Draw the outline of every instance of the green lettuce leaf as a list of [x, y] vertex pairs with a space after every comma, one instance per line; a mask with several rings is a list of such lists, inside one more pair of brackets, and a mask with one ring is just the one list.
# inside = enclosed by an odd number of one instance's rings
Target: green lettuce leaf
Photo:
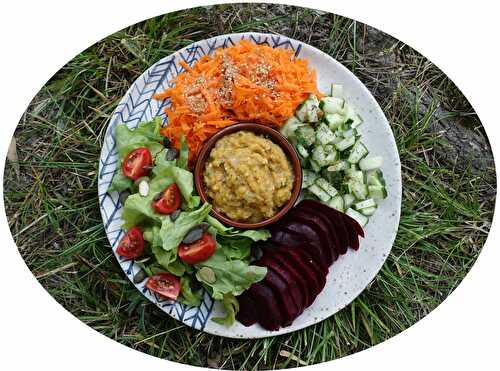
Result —
[[176, 161], [166, 161], [163, 150], [158, 157], [157, 164], [153, 170], [154, 177], [169, 177], [176, 183], [183, 197], [187, 209], [192, 209], [198, 207], [201, 199], [197, 196], [193, 196], [194, 188], [194, 177], [192, 173], [176, 165]]
[[155, 212], [151, 205], [156, 194], [164, 190], [166, 187], [174, 182], [173, 178], [165, 176], [166, 177], [155, 177], [149, 184], [150, 189], [148, 195], [144, 197], [137, 193], [130, 195], [125, 202], [122, 214], [123, 228], [128, 229], [137, 225], [155, 223], [160, 224], [165, 220], [169, 220], [168, 216], [159, 214]]
[[177, 300], [186, 305], [191, 306], [197, 306], [201, 303], [202, 295], [202, 290], [193, 291], [191, 287], [191, 283], [192, 279], [190, 276], [186, 275], [180, 278], [181, 288], [180, 294], [177, 299]]
[[188, 154], [189, 154], [187, 142], [184, 135], [182, 135], [180, 139], [180, 150], [179, 157], [177, 162], [177, 166], [183, 169], [188, 169]]
[[185, 211], [181, 212], [178, 218], [173, 223], [169, 218], [163, 220], [160, 232], [162, 240], [162, 248], [166, 251], [174, 250], [176, 254], [178, 245], [180, 244], [186, 234], [191, 228], [204, 221], [211, 209], [211, 204], [205, 203], [198, 209], [194, 211]]
[[163, 137], [160, 132], [162, 121], [160, 117], [155, 117], [152, 121], [140, 123], [135, 129], [130, 129], [124, 124], [117, 125], [115, 129], [115, 137], [118, 153], [121, 160], [129, 153], [136, 148], [144, 147], [148, 148], [153, 156], [160, 152], [164, 148], [162, 143]]
[[224, 326], [229, 327], [233, 325], [235, 321], [237, 312], [239, 311], [239, 303], [235, 296], [231, 294], [225, 294], [223, 298], [222, 303], [226, 313], [225, 317], [216, 317], [212, 318], [213, 321]]
[[215, 230], [218, 236], [219, 235], [230, 238], [238, 238], [245, 237], [250, 239], [255, 242], [258, 241], [262, 241], [266, 240], [271, 237], [271, 233], [267, 229], [251, 230], [239, 230], [232, 227], [227, 227], [220, 222], [212, 216], [208, 216], [206, 220]]
[[108, 192], [121, 192], [132, 187], [133, 183], [133, 181], [122, 173], [121, 166], [117, 171], [114, 176], [111, 184], [109, 188], [108, 187]]
[[117, 125], [115, 129], [115, 137], [119, 158], [117, 169], [108, 192], [121, 192], [132, 187], [133, 181], [125, 176], [122, 171], [121, 165], [124, 158], [133, 150], [142, 147], [148, 148], [154, 156], [161, 151], [163, 147], [162, 142], [163, 138], [160, 133], [161, 124], [162, 124], [161, 118], [157, 117], [151, 121], [140, 123], [136, 129], [130, 129], [124, 124]]
[[222, 250], [218, 248], [212, 257], [205, 261], [195, 265], [197, 270], [196, 277], [207, 289], [215, 300], [222, 300], [225, 294], [231, 294], [235, 296], [239, 295], [250, 287], [253, 283], [258, 282], [264, 278], [267, 272], [265, 267], [252, 266], [245, 262], [240, 260], [228, 260]]

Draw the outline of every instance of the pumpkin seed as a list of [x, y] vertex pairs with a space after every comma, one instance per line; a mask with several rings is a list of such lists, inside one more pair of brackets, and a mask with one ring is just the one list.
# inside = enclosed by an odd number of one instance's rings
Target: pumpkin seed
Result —
[[175, 221], [180, 215], [181, 211], [182, 210], [178, 209], [176, 210], [172, 213], [170, 214], [170, 218], [172, 222], [176, 222]]
[[146, 197], [149, 193], [149, 188], [150, 190], [149, 183], [147, 180], [142, 180], [139, 184], [138, 189], [139, 187], [139, 194], [144, 197]]
[[124, 205], [126, 200], [131, 194], [131, 192], [126, 190], [122, 192], [121, 192], [119, 196], [119, 202], [123, 205]]
[[182, 241], [185, 244], [191, 244], [201, 239], [204, 233], [204, 228], [199, 225], [197, 225], [189, 230]]
[[197, 226], [201, 228], [202, 228], [204, 232], [206, 232], [210, 226], [211, 225], [205, 222], [202, 223], [201, 223]]
[[258, 246], [253, 246], [251, 249], [251, 260], [253, 261], [257, 261], [261, 259], [263, 255], [263, 249]]
[[146, 176], [142, 176], [144, 177], [141, 177], [136, 180], [135, 179], [134, 185], [137, 189], [138, 188], [140, 183], [144, 180], [148, 181], [149, 183], [150, 178]]
[[171, 161], [177, 158], [179, 153], [179, 152], [177, 149], [173, 148], [169, 148], [166, 153], [165, 157], [167, 161]]
[[216, 277], [215, 273], [211, 268], [207, 267], [202, 267], [198, 272], [202, 279], [208, 283], [213, 283], [216, 281]]
[[194, 279], [190, 281], [190, 288], [192, 292], [194, 292], [199, 291], [202, 287], [201, 283], [198, 280]]
[[147, 276], [146, 272], [144, 270], [140, 269], [134, 276], [133, 278], [133, 282], [137, 284], [141, 283]]
[[163, 140], [163, 144], [165, 148], [170, 148], [172, 144], [171, 140], [167, 137], [166, 136]]

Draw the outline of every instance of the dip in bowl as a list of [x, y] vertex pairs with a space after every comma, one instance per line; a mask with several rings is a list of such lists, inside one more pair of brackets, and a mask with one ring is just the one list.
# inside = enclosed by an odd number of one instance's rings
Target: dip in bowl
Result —
[[245, 123], [230, 126], [220, 131], [209, 140], [202, 149], [197, 160], [194, 173], [196, 188], [202, 200], [213, 204], [212, 215], [225, 224], [244, 229], [253, 229], [262, 227], [277, 221], [294, 205], [300, 193], [302, 180], [302, 172], [299, 159], [292, 145], [277, 130], [258, 124]]

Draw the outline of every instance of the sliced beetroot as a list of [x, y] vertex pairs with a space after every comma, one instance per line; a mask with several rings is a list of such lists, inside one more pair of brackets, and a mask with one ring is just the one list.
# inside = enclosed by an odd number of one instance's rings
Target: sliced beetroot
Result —
[[308, 225], [310, 227], [320, 236], [320, 240], [322, 244], [324, 255], [328, 257], [328, 265], [330, 265], [338, 258], [337, 247], [338, 243], [336, 235], [332, 233], [327, 222], [323, 220], [323, 216], [317, 212], [313, 212], [309, 209], [305, 208], [293, 208], [291, 212], [286, 216], [290, 219], [298, 221]]
[[312, 209], [327, 216], [330, 221], [330, 225], [332, 232], [338, 236], [339, 243], [339, 247], [338, 251], [339, 255], [345, 254], [349, 245], [349, 234], [348, 229], [345, 224], [343, 216], [344, 214], [318, 201], [312, 200], [304, 200], [299, 203], [297, 207], [306, 208]]
[[239, 305], [239, 310], [236, 316], [236, 319], [245, 326], [250, 326], [256, 323], [258, 319], [257, 316], [257, 312], [255, 309], [255, 303], [248, 293], [247, 290], [237, 297]]
[[304, 236], [295, 232], [289, 230], [281, 226], [274, 225], [270, 227], [271, 235], [270, 241], [277, 245], [293, 248], [307, 249], [310, 254], [318, 265], [324, 270], [328, 269], [327, 263], [323, 256], [321, 247], [316, 244], [311, 244], [308, 239]]
[[[291, 274], [299, 285], [303, 299], [301, 312], [311, 304], [314, 299], [317, 288], [315, 283], [316, 279], [314, 272], [311, 272], [307, 264], [300, 262], [292, 262], [293, 256], [291, 255], [278, 252], [270, 258], [279, 264]], [[317, 286], [319, 286], [318, 282]]]
[[330, 264], [328, 255], [325, 255], [324, 248], [320, 237], [313, 228], [306, 224], [302, 222], [292, 218], [285, 218], [284, 220], [280, 220], [277, 224], [279, 226], [283, 229], [291, 232], [301, 236], [312, 246], [319, 250], [317, 256], [327, 268]]
[[[269, 266], [264, 280], [260, 282], [271, 289], [278, 303], [280, 312], [281, 312], [283, 320], [282, 326], [289, 326], [299, 314], [300, 308], [295, 302], [290, 291], [290, 287], [284, 279]], [[257, 265], [262, 265], [267, 267], [267, 265], [257, 263]]]
[[[258, 265], [262, 264], [268, 268], [268, 272], [273, 272], [277, 274], [286, 284], [287, 288], [285, 295], [290, 297], [297, 309], [298, 314], [302, 312], [305, 306], [304, 293], [303, 294], [304, 289], [299, 281], [301, 277], [298, 278], [277, 259], [276, 260], [275, 254], [265, 254], [262, 258], [257, 264]], [[268, 278], [266, 275], [266, 279]]]
[[307, 253], [301, 249], [290, 249], [282, 246], [276, 253], [276, 255], [280, 254], [282, 261], [286, 261], [293, 266], [300, 272], [301, 272], [308, 282], [309, 296], [308, 306], [312, 303], [321, 290], [324, 285], [325, 276], [323, 271], [322, 271], [315, 266], [314, 261]]
[[283, 323], [283, 318], [276, 298], [272, 290], [268, 287], [260, 282], [258, 282], [250, 286], [247, 292], [253, 300], [255, 304], [254, 310], [257, 312], [257, 318], [260, 325], [267, 330], [274, 331], [278, 330]]
[[302, 249], [297, 249], [297, 253], [302, 256], [303, 260], [316, 275], [319, 285], [319, 290], [318, 294], [321, 292], [324, 287], [326, 283], [326, 279], [329, 272], [329, 268], [326, 268], [326, 270], [321, 270], [321, 268], [315, 264], [315, 263], [312, 258], [308, 255], [306, 250]]

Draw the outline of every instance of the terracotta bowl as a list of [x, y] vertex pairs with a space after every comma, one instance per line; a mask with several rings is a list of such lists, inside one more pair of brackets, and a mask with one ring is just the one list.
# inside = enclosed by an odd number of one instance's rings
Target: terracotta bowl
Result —
[[224, 136], [241, 130], [250, 131], [263, 136], [280, 146], [291, 163], [295, 178], [291, 197], [285, 205], [271, 218], [255, 223], [248, 223], [236, 221], [229, 218], [225, 215], [214, 208], [210, 214], [223, 223], [227, 225], [242, 229], [257, 229], [273, 223], [277, 221], [288, 212], [295, 203], [300, 194], [302, 181], [302, 171], [300, 161], [294, 148], [283, 135], [276, 130], [263, 125], [252, 123], [240, 123], [234, 125], [228, 126], [217, 133], [206, 142], [202, 148], [197, 159], [194, 172], [195, 187], [202, 200], [210, 203], [211, 201], [206, 193], [203, 176], [205, 168], [205, 164], [216, 142]]

